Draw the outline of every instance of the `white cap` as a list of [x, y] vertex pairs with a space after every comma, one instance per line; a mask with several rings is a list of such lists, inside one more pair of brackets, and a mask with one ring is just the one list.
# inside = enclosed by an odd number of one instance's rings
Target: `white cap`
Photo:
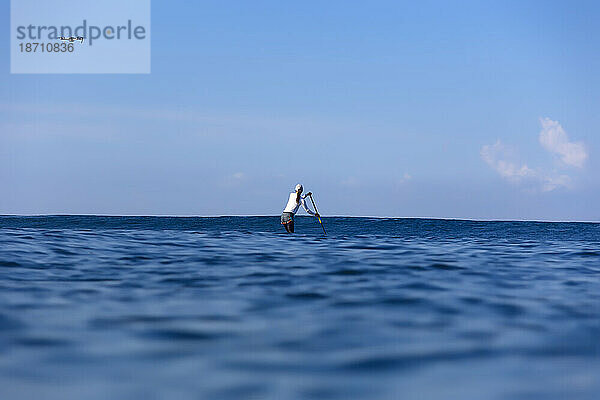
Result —
[[295, 187], [295, 191], [303, 190], [303, 186], [301, 184], [297, 184]]

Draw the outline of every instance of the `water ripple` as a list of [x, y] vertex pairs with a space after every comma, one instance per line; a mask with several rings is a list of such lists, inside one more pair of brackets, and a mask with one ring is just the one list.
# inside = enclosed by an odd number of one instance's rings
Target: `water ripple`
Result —
[[199, 218], [46, 216], [42, 217], [0, 217], [0, 398], [90, 399], [151, 397], [156, 398], [388, 399], [417, 393], [424, 398], [450, 398], [449, 387], [463, 399], [532, 398], [596, 398], [600, 383], [595, 377], [600, 370], [600, 251], [600, 224], [451, 221], [411, 219], [325, 218], [329, 236], [324, 237], [314, 219], [298, 217], [296, 236], [283, 235], [278, 217], [237, 217]]

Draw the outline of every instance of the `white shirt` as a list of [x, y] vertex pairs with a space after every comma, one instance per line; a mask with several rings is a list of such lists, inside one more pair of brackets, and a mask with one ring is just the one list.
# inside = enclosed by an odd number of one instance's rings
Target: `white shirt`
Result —
[[311, 215], [315, 215], [315, 213], [308, 208], [306, 204], [305, 198], [306, 196], [301, 195], [300, 202], [296, 204], [296, 199], [297, 195], [296, 192], [291, 192], [293, 193], [290, 193], [288, 202], [283, 212], [288, 212], [294, 214], [296, 213], [300, 205], [302, 205], [302, 206], [307, 213]]

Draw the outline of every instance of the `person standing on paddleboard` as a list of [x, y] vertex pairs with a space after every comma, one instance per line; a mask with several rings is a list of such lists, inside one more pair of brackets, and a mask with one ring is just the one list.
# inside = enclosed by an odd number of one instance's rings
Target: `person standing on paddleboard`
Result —
[[282, 214], [281, 219], [281, 223], [285, 228], [288, 233], [294, 233], [294, 216], [298, 210], [301, 205], [308, 214], [313, 215], [319, 217], [320, 215], [316, 212], [312, 211], [307, 207], [305, 197], [311, 195], [311, 192], [307, 193], [307, 195], [302, 195], [303, 187], [301, 184], [297, 184], [295, 188], [295, 192], [290, 193], [289, 197], [288, 202]]

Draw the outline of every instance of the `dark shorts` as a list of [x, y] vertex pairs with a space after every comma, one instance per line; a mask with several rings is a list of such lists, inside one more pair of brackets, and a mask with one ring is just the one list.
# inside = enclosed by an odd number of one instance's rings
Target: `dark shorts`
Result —
[[283, 212], [281, 216], [281, 224], [286, 224], [292, 222], [293, 222], [293, 220], [294, 214], [289, 212]]

